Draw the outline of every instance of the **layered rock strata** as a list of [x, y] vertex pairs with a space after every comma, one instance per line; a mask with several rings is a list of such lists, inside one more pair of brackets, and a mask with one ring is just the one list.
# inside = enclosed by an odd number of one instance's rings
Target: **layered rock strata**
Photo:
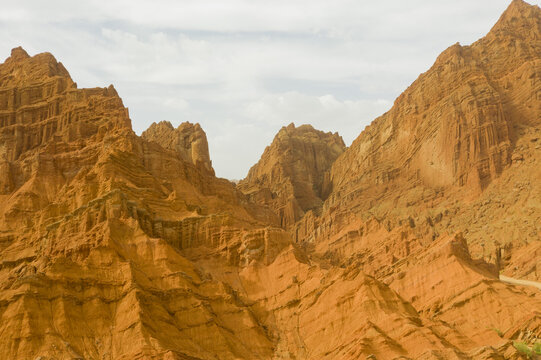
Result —
[[159, 144], [164, 148], [172, 150], [178, 153], [185, 161], [190, 162], [196, 166], [205, 169], [214, 174], [208, 148], [208, 144], [205, 132], [201, 128], [199, 124], [193, 124], [186, 122], [182, 123], [179, 127], [175, 129], [170, 122], [162, 121], [161, 122], [152, 124], [147, 130], [142, 133], [141, 137], [148, 141], [153, 141]]
[[346, 151], [338, 134], [325, 134], [307, 126], [284, 128], [238, 188], [229, 181], [214, 177], [205, 134], [199, 126], [185, 123], [175, 130], [169, 123], [154, 124], [141, 138], [132, 131], [128, 112], [114, 88], [78, 89], [63, 66], [47, 53], [31, 57], [18, 47], [0, 68], [0, 351], [2, 357], [13, 359], [519, 359], [523, 356], [513, 342], [532, 347], [541, 336], [541, 298], [536, 287], [499, 281], [499, 273], [539, 282], [538, 252], [540, 215], [539, 156], [541, 98], [539, 94], [541, 9], [515, 0], [489, 35], [469, 47], [454, 46], [442, 54], [435, 65], [398, 98], [392, 110], [375, 121]]
[[[364, 220], [374, 217], [390, 228], [412, 221], [432, 237], [447, 231], [463, 232], [468, 238], [475, 256], [493, 256], [497, 247], [520, 247], [539, 239], [540, 204], [536, 199], [541, 190], [535, 185], [540, 161], [537, 145], [541, 123], [540, 83], [541, 65], [541, 13], [538, 7], [515, 0], [487, 35], [470, 46], [453, 45], [439, 56], [434, 65], [397, 98], [391, 110], [374, 121], [333, 164], [331, 171], [332, 192], [324, 205], [323, 217], [315, 222], [328, 222], [337, 211], [356, 214]], [[320, 225], [312, 223], [312, 217], [307, 217], [297, 226], [300, 239], [314, 237], [313, 230]]]
[[330, 192], [330, 185], [329, 170], [335, 159], [345, 151], [345, 145], [341, 137], [336, 133], [325, 133], [315, 129], [309, 125], [295, 127], [294, 123], [282, 128], [275, 137], [271, 145], [266, 148], [259, 162], [251, 168], [246, 178], [239, 182], [238, 188], [250, 197], [253, 202], [271, 207], [280, 216], [282, 227], [287, 228], [302, 218], [306, 211], [319, 208]]

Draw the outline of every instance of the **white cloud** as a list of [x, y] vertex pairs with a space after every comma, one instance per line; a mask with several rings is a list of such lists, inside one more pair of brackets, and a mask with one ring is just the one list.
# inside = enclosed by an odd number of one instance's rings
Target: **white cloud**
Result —
[[422, 72], [426, 71], [443, 49], [458, 41], [467, 44], [483, 36], [497, 20], [511, 0], [457, 0], [452, 2], [440, 0], [390, 0], [378, 2], [363, 0], [278, 0], [274, 1], [252, 0], [131, 0], [87, 1], [49, 0], [27, 0], [4, 3], [0, 18], [0, 56], [7, 57], [11, 48], [22, 45], [30, 54], [49, 50], [64, 64], [80, 87], [106, 86], [113, 83], [129, 109], [135, 131], [140, 132], [153, 122], [165, 119], [177, 124], [183, 121], [200, 122], [207, 133], [214, 166], [218, 175], [233, 178], [243, 177], [282, 125], [308, 123], [327, 131], [339, 131], [348, 143], [374, 118], [384, 112], [395, 98]]
[[326, 131], [338, 131], [343, 137], [345, 141], [349, 144], [371, 120], [387, 111], [393, 105], [390, 101], [383, 99], [372, 100], [340, 101], [330, 94], [319, 96], [309, 96], [296, 92], [288, 92], [283, 94], [273, 95], [267, 95], [256, 101], [247, 104], [245, 108], [245, 118], [263, 123], [281, 126], [293, 122], [297, 125], [310, 124], [319, 129]]
[[176, 98], [170, 97], [168, 98], [164, 98], [163, 101], [163, 106], [165, 106], [170, 108], [177, 109], [183, 111], [187, 110], [189, 107], [189, 102], [182, 98]]
[[230, 178], [238, 179], [245, 176], [250, 166], [258, 161], [265, 147], [271, 143], [275, 135], [280, 128], [294, 121], [297, 126], [308, 123], [323, 131], [338, 132], [342, 135], [346, 143], [350, 143], [370, 121], [387, 110], [392, 104], [386, 100], [372, 100], [340, 101], [332, 95], [310, 96], [295, 92], [288, 92], [280, 94], [264, 95], [260, 99], [244, 103], [239, 112], [228, 118], [224, 118], [211, 127], [204, 123], [203, 127], [207, 129], [210, 151], [214, 166], [218, 165], [222, 167], [217, 169]]

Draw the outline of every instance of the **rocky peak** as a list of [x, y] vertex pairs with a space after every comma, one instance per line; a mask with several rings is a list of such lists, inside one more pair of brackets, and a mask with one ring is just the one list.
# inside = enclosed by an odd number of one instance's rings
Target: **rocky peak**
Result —
[[19, 47], [13, 48], [11, 51], [11, 56], [7, 60], [8, 62], [11, 58], [11, 61], [20, 61], [26, 59], [30, 57], [26, 51], [20, 46]]
[[62, 63], [58, 62], [53, 55], [47, 52], [30, 57], [26, 51], [21, 47], [13, 48], [10, 55], [3, 64], [0, 64], [0, 86], [5, 87], [15, 87], [26, 86], [39, 83], [50, 80], [54, 78], [64, 78], [67, 87], [76, 87], [68, 72], [65, 68]]
[[497, 178], [510, 163], [513, 138], [513, 126], [520, 124], [533, 124], [539, 122], [540, 114], [536, 95], [539, 90], [539, 56], [541, 49], [541, 10], [520, 0], [514, 0], [486, 37], [469, 46], [453, 45], [443, 52], [429, 70], [423, 74], [402, 94], [398, 97], [390, 111], [379, 118], [359, 136], [345, 154], [333, 166], [333, 188], [349, 193], [356, 188], [376, 187], [395, 185], [401, 189], [400, 183], [421, 183], [432, 188], [439, 188], [453, 185], [464, 186], [466, 190], [478, 194]]
[[169, 121], [160, 121], [162, 122], [152, 124], [147, 130], [142, 133], [141, 137], [146, 140], [155, 142], [161, 145], [163, 148], [175, 151], [183, 160], [193, 164], [197, 167], [214, 174], [208, 148], [208, 143], [206, 134], [198, 123], [194, 124], [187, 122], [182, 123], [175, 129]]
[[501, 16], [499, 20], [496, 25], [497, 25], [503, 22], [511, 22], [515, 19], [523, 19], [534, 18], [536, 12], [538, 13], [540, 9], [537, 5], [532, 5], [522, 0], [513, 0], [508, 7]]
[[[185, 123], [175, 129], [169, 122], [154, 123], [141, 139], [130, 129], [128, 113], [114, 88], [76, 89], [59, 72], [60, 66], [49, 53], [26, 58], [19, 50], [0, 69], [0, 334], [0, 354], [7, 359], [377, 359], [520, 359], [532, 351], [541, 333], [539, 292], [541, 247], [539, 237], [541, 186], [541, 45], [532, 38], [499, 37], [486, 39], [470, 46], [453, 46], [397, 100], [393, 109], [372, 123], [347, 150], [338, 134], [325, 133], [308, 126], [284, 126], [239, 187], [204, 170], [210, 163], [205, 135], [198, 124]], [[465, 198], [465, 191], [481, 189], [480, 194]], [[285, 229], [277, 229], [279, 213]]]
[[536, 5], [531, 5], [522, 0], [513, 0], [509, 6], [491, 30], [490, 34], [495, 35], [510, 35], [516, 37], [532, 38], [539, 40], [541, 33], [541, 21], [540, 17], [541, 13], [541, 9]]
[[[44, 162], [38, 157], [32, 166], [23, 165], [22, 161], [46, 150], [53, 152], [57, 149], [75, 148], [92, 139], [101, 140], [108, 133], [115, 129], [131, 132], [131, 125], [127, 110], [113, 87], [88, 89], [77, 89], [68, 72], [50, 53], [43, 53], [30, 57], [21, 47], [12, 50], [11, 55], [0, 67], [0, 173], [0, 195], [10, 192], [20, 187], [38, 172], [46, 167]], [[59, 186], [73, 175], [71, 173], [54, 180], [52, 188]], [[43, 190], [40, 195], [46, 194]]]
[[297, 127], [293, 123], [281, 128], [275, 137], [271, 145], [266, 148], [259, 162], [251, 168], [247, 177], [239, 183], [239, 188], [258, 202], [271, 206], [282, 217], [282, 225], [286, 227], [296, 221], [307, 211], [319, 207], [329, 192], [329, 170], [333, 162], [343, 153], [346, 148], [342, 138], [336, 133], [326, 133], [315, 129], [309, 125], [302, 125]]

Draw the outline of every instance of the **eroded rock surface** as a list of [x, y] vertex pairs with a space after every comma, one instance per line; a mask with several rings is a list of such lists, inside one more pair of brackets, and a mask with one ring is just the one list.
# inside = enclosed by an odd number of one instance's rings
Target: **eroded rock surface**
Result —
[[[424, 236], [436, 238], [445, 232], [462, 232], [467, 236], [473, 255], [486, 257], [493, 261], [497, 248], [515, 249], [539, 240], [541, 215], [540, 188], [537, 181], [540, 161], [538, 139], [541, 128], [541, 80], [541, 29], [539, 8], [518, 0], [513, 2], [488, 34], [470, 46], [453, 45], [439, 56], [434, 65], [397, 98], [392, 109], [372, 123], [334, 163], [331, 170], [332, 192], [324, 206], [324, 216], [316, 221], [327, 222], [333, 212], [342, 211], [356, 214], [364, 220], [374, 217], [390, 229], [411, 221]], [[304, 223], [299, 226], [299, 238], [313, 236], [314, 223], [306, 217]], [[533, 260], [529, 266], [537, 266]]]
[[[49, 53], [30, 57], [21, 49], [16, 49], [0, 68], [2, 102], [0, 140], [2, 162], [0, 220], [0, 330], [4, 335], [0, 341], [0, 354], [10, 359], [59, 358], [120, 359], [151, 358], [212, 358], [216, 354], [228, 358], [268, 358], [272, 353], [272, 342], [253, 316], [249, 305], [236, 302], [236, 295], [229, 285], [212, 279], [180, 253], [191, 248], [202, 248], [198, 255], [216, 256], [235, 266], [244, 266], [252, 262], [271, 263], [278, 253], [289, 244], [289, 236], [281, 229], [272, 227], [278, 221], [274, 214], [248, 202], [229, 180], [215, 178], [209, 161], [204, 161], [203, 131], [196, 126], [182, 126], [178, 132], [187, 134], [185, 146], [193, 150], [190, 159], [184, 153], [141, 138], [133, 133], [127, 111], [113, 88], [77, 89], [66, 70]], [[235, 341], [235, 331], [245, 332], [246, 341]]]
[[190, 162], [196, 166], [207, 170], [213, 174], [212, 164], [209, 153], [208, 144], [205, 132], [201, 128], [199, 124], [193, 124], [186, 122], [182, 123], [179, 127], [175, 129], [170, 122], [162, 121], [161, 122], [152, 124], [146, 131], [142, 133], [141, 137], [148, 141], [153, 141], [159, 144], [166, 149], [172, 150], [178, 153], [185, 161]]
[[540, 29], [539, 8], [520, 1], [513, 2], [488, 35], [470, 46], [453, 45], [441, 54], [430, 70], [423, 74], [398, 98], [390, 111], [373, 122], [354, 142], [349, 150], [333, 165], [332, 180], [338, 193], [362, 186], [385, 185], [396, 181], [419, 182], [434, 188], [452, 185], [465, 186], [478, 192], [486, 188], [511, 162], [511, 152], [514, 142], [513, 129], [515, 125], [539, 126], [540, 119], [539, 94], [541, 87], [539, 76], [541, 41], [539, 37]]
[[249, 196], [253, 202], [269, 206], [280, 216], [282, 227], [287, 228], [302, 218], [306, 211], [319, 208], [330, 191], [330, 185], [329, 171], [336, 158], [344, 152], [345, 145], [341, 137], [336, 133], [325, 133], [315, 129], [309, 125], [295, 127], [294, 123], [282, 128], [275, 137], [271, 145], [266, 148], [259, 162], [251, 168], [246, 178], [239, 182], [238, 188]]
[[18, 47], [0, 67], [0, 336], [0, 358], [13, 359], [520, 359], [514, 340], [532, 346], [541, 336], [541, 298], [538, 288], [499, 282], [499, 273], [539, 282], [541, 205], [540, 140], [541, 9], [515, 0], [488, 35], [469, 47], [453, 46], [440, 56], [433, 67], [398, 98], [392, 110], [378, 119], [347, 150], [338, 134], [326, 134], [304, 125], [284, 127], [240, 186], [214, 176], [204, 131], [196, 124], [182, 123], [177, 129], [165, 122], [154, 124], [139, 138], [132, 130], [128, 112], [114, 88], [78, 89], [65, 68], [48, 53], [31, 56]]

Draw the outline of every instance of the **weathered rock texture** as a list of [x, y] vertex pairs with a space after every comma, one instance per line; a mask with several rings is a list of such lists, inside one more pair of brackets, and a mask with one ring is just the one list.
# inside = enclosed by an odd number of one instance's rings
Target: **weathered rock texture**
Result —
[[142, 133], [141, 137], [148, 141], [153, 141], [159, 144], [164, 148], [172, 150], [178, 153], [182, 159], [196, 166], [207, 170], [214, 174], [208, 148], [208, 144], [205, 132], [201, 128], [199, 124], [192, 124], [187, 122], [183, 123], [176, 129], [172, 126], [170, 122], [164, 121], [158, 123], [153, 123], [146, 131]]
[[390, 111], [378, 119], [357, 138], [347, 153], [339, 159], [333, 167], [332, 176], [333, 184], [337, 192], [365, 185], [386, 185], [397, 180], [416, 182], [435, 188], [454, 184], [481, 191], [511, 163], [511, 149], [515, 140], [513, 133], [514, 125], [539, 125], [541, 118], [539, 99], [541, 88], [539, 69], [541, 47], [539, 9], [520, 1], [513, 1], [510, 7], [487, 36], [470, 46], [454, 45], [441, 54], [431, 69], [422, 75], [398, 98]]
[[186, 123], [176, 129], [164, 122], [152, 125], [140, 138], [132, 130], [128, 112], [114, 88], [78, 89], [63, 66], [47, 53], [31, 57], [18, 47], [0, 68], [0, 359], [520, 359], [514, 340], [532, 346], [541, 336], [541, 296], [537, 288], [500, 282], [499, 274], [535, 281], [540, 281], [541, 167], [541, 9], [515, 0], [490, 33], [470, 47], [453, 46], [439, 57], [435, 65], [398, 98], [392, 110], [375, 121], [346, 151], [338, 134], [325, 134], [307, 126], [285, 126], [239, 186], [213, 175], [205, 133], [199, 126]]
[[336, 158], [344, 152], [345, 145], [341, 137], [336, 133], [325, 133], [315, 129], [309, 125], [295, 127], [294, 123], [282, 128], [275, 137], [271, 145], [266, 148], [260, 161], [250, 169], [247, 178], [239, 182], [239, 189], [249, 196], [256, 203], [269, 206], [280, 216], [282, 225], [285, 229], [300, 220], [306, 211], [321, 207], [323, 201], [328, 195], [330, 190], [329, 171]]
[[[117, 359], [153, 358], [211, 358], [217, 354], [230, 358], [270, 357], [272, 344], [247, 305], [237, 302], [235, 292], [229, 285], [213, 280], [179, 252], [191, 248], [201, 248], [200, 254], [216, 254], [228, 264], [243, 266], [252, 262], [271, 263], [281, 249], [287, 247], [289, 236], [282, 230], [271, 227], [277, 220], [275, 215], [246, 201], [230, 182], [213, 176], [202, 130], [196, 126], [184, 125], [177, 131], [193, 143], [183, 144], [192, 149], [190, 157], [180, 149], [146, 141], [133, 133], [127, 111], [114, 89], [77, 89], [66, 70], [48, 53], [30, 58], [22, 49], [14, 49], [12, 55], [0, 68], [2, 102], [0, 136], [1, 181], [0, 208], [0, 333], [0, 355], [9, 359], [62, 358]], [[236, 331], [243, 332], [248, 340], [237, 341]]]
[[[389, 229], [411, 220], [416, 224], [427, 225], [426, 231], [435, 237], [446, 231], [465, 232], [476, 256], [494, 254], [496, 246], [516, 246], [539, 240], [540, 201], [541, 190], [534, 179], [539, 178], [539, 151], [537, 141], [541, 124], [541, 20], [539, 7], [514, 0], [487, 36], [469, 46], [454, 45], [440, 55], [432, 68], [418, 78], [396, 101], [391, 110], [373, 122], [332, 166], [331, 177], [333, 191], [324, 207], [327, 212], [350, 209], [365, 220], [372, 216], [382, 221]], [[314, 225], [304, 224], [300, 228], [309, 228]]]

